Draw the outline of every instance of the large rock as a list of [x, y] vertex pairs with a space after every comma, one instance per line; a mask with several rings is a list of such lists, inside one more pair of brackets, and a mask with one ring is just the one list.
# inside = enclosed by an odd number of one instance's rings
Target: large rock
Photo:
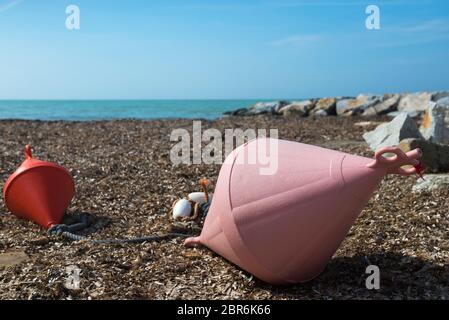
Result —
[[400, 97], [401, 96], [397, 94], [397, 95], [390, 96], [386, 96], [385, 95], [384, 100], [365, 109], [362, 114], [364, 116], [373, 116], [385, 114], [396, 110], [399, 102]]
[[335, 98], [324, 98], [318, 100], [313, 111], [313, 113], [319, 113], [324, 114], [320, 111], [323, 110], [326, 112], [326, 115], [336, 115], [336, 105], [337, 99]]
[[249, 114], [253, 114], [254, 115], [258, 114], [271, 113], [276, 113], [283, 107], [289, 104], [289, 102], [287, 101], [274, 101], [270, 102], [261, 102], [257, 103], [249, 108]]
[[409, 138], [402, 140], [399, 144], [399, 148], [405, 152], [418, 148], [420, 148], [423, 152], [421, 160], [427, 172], [449, 172], [449, 146], [440, 144], [433, 143], [422, 139]]
[[427, 92], [417, 92], [419, 93], [407, 94], [403, 95], [400, 100], [398, 106], [398, 111], [409, 111], [424, 112], [428, 107], [429, 106], [429, 102], [431, 102], [432, 94]]
[[423, 121], [421, 125], [420, 130], [423, 136], [430, 141], [437, 143], [445, 144], [449, 144], [449, 97], [440, 99], [437, 103], [431, 102], [430, 106], [427, 110], [424, 116]]
[[386, 115], [389, 117], [393, 118], [401, 114], [405, 114], [412, 118], [415, 118], [419, 116], [419, 113], [415, 111], [391, 111], [393, 112], [388, 112]]
[[313, 110], [312, 116], [319, 117], [326, 116], [330, 115], [323, 109], [318, 109], [320, 110]]
[[377, 103], [381, 102], [382, 98], [381, 96], [363, 95], [362, 94], [353, 99], [347, 99], [339, 100], [336, 105], [336, 111], [337, 115], [357, 115], [362, 113], [366, 109]]
[[437, 102], [439, 100], [444, 98], [449, 97], [449, 91], [439, 91], [437, 92], [433, 92], [432, 95], [432, 101]]
[[400, 114], [391, 121], [380, 125], [375, 129], [373, 131], [367, 132], [362, 136], [369, 145], [371, 149], [375, 151], [382, 147], [390, 146], [394, 146], [398, 145], [401, 140], [408, 138], [422, 138], [418, 128], [413, 120], [405, 114]]
[[306, 101], [300, 101], [294, 102], [285, 106], [281, 108], [278, 112], [279, 113], [285, 116], [290, 116], [294, 115], [307, 116], [309, 113], [311, 109], [313, 109], [314, 105], [313, 101], [309, 100], [304, 100]]
[[415, 185], [414, 185], [412, 189], [414, 192], [429, 191], [435, 190], [443, 188], [449, 189], [449, 175], [447, 174], [426, 174], [425, 176], [424, 174], [424, 179], [418, 179]]
[[236, 110], [231, 111], [227, 111], [223, 113], [224, 115], [239, 116], [243, 116], [248, 115], [248, 113], [249, 109], [245, 108], [241, 108]]

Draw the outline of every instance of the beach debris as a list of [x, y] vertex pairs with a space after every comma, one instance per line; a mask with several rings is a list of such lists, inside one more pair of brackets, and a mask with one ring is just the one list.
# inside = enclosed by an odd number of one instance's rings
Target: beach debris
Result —
[[[387, 174], [398, 174], [406, 176], [423, 172], [420, 163], [421, 151], [417, 149], [405, 153], [396, 147], [385, 147], [376, 151], [374, 159], [346, 154], [333, 150], [291, 141], [263, 138], [258, 138], [238, 147], [226, 159], [220, 171], [214, 199], [200, 235], [186, 239], [185, 244], [189, 246], [203, 244], [228, 260], [262, 280], [272, 284], [290, 284], [308, 281], [320, 274], [345, 237], [358, 214], [368, 202], [371, 195]], [[277, 146], [277, 172], [273, 175], [260, 175], [259, 171], [266, 163], [253, 164], [246, 161], [234, 161], [240, 156], [261, 145], [271, 146], [275, 142]], [[387, 153], [395, 154], [395, 158], [384, 158]], [[282, 184], [274, 184], [275, 180], [282, 181]], [[401, 167], [406, 165], [413, 166], [407, 169]]]
[[372, 131], [367, 132], [362, 136], [369, 145], [372, 150], [376, 150], [381, 147], [394, 146], [399, 144], [401, 140], [408, 138], [422, 138], [421, 134], [417, 127], [415, 123], [408, 115], [402, 113], [397, 116], [390, 122], [381, 124]]
[[186, 198], [182, 198], [175, 201], [171, 211], [173, 219], [178, 220], [182, 220], [186, 221], [191, 220], [195, 220], [199, 216], [200, 210], [208, 208], [208, 205], [211, 200], [212, 195], [208, 191], [209, 181], [210, 180], [203, 178], [198, 181], [203, 190], [202, 192], [193, 192], [188, 194]]
[[409, 94], [404, 94], [401, 98], [398, 105], [398, 111], [414, 111], [420, 113], [424, 112], [428, 108], [430, 101], [431, 103], [432, 94], [428, 92], [419, 92], [415, 93]]
[[174, 204], [172, 210], [174, 219], [186, 218], [191, 216], [192, 207], [190, 201], [184, 198], [177, 200]]
[[419, 179], [415, 184], [412, 189], [414, 192], [431, 191], [443, 188], [449, 189], [449, 174], [425, 174], [423, 179]]
[[21, 264], [21, 263], [29, 260], [29, 256], [22, 250], [17, 249], [13, 249], [9, 251], [7, 251], [4, 253], [0, 253], [0, 268], [4, 267], [8, 267], [16, 265]]
[[354, 126], [358, 127], [367, 128], [373, 128], [385, 122], [373, 121], [362, 121], [354, 123]]
[[446, 97], [439, 100], [435, 103], [431, 102], [425, 114], [421, 125], [420, 130], [424, 138], [432, 142], [444, 144], [449, 144], [449, 97]]
[[202, 204], [207, 202], [208, 200], [207, 194], [204, 192], [192, 192], [194, 193], [190, 193], [187, 197], [188, 200], [197, 203]]
[[398, 146], [402, 151], [407, 152], [414, 149], [419, 148], [423, 151], [423, 155], [421, 160], [427, 171], [432, 172], [449, 172], [449, 145], [438, 144], [423, 139], [409, 138], [401, 141]]

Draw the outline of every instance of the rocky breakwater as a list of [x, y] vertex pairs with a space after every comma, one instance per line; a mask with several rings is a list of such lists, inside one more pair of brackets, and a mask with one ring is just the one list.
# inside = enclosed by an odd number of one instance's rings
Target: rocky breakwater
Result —
[[[449, 97], [445, 96], [441, 97], [442, 92], [437, 94], [428, 95], [424, 98], [428, 103], [427, 108], [417, 109], [411, 109], [410, 98], [402, 105], [407, 107], [407, 112], [403, 111], [398, 113], [392, 121], [380, 124], [372, 131], [366, 132], [363, 137], [373, 151], [381, 147], [397, 145], [405, 152], [419, 147], [423, 152], [422, 161], [428, 174], [424, 174], [424, 180], [419, 180], [415, 186], [414, 191], [432, 190], [440, 188], [449, 188]], [[408, 111], [412, 111], [423, 115], [416, 121], [411, 118]], [[417, 99], [422, 101], [423, 95]], [[431, 98], [433, 97], [439, 97], [439, 99]]]
[[229, 116], [251, 116], [265, 114], [290, 117], [295, 116], [305, 117], [310, 116], [359, 116], [368, 117], [380, 115], [387, 115], [394, 117], [399, 114], [406, 114], [411, 117], [416, 118], [428, 112], [429, 108], [433, 108], [433, 114], [440, 112], [437, 105], [449, 99], [449, 91], [440, 91], [438, 92], [428, 92], [404, 93], [377, 95], [371, 94], [360, 94], [355, 97], [338, 97], [314, 98], [297, 101], [290, 101], [284, 100], [265, 102], [260, 102], [248, 107], [226, 112], [223, 114]]
[[449, 91], [401, 93], [379, 95], [361, 94], [356, 97], [338, 97], [316, 98], [297, 101], [284, 101], [260, 102], [248, 107], [224, 113], [230, 116], [252, 116], [264, 114], [287, 117], [330, 116], [347, 116], [371, 117], [384, 115], [394, 118], [389, 122], [382, 123], [373, 130], [365, 133], [363, 137], [373, 151], [385, 146], [393, 146], [398, 145], [405, 152], [418, 147], [423, 151], [423, 163], [426, 168], [425, 180], [419, 180], [414, 191], [430, 190], [449, 187]]

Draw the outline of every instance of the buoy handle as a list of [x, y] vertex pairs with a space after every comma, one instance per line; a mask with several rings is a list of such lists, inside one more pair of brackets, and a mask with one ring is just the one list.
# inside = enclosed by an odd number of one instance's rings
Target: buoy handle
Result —
[[195, 237], [192, 237], [188, 238], [184, 241], [184, 245], [187, 246], [192, 246], [196, 245], [201, 244], [201, 237], [199, 236]]
[[32, 159], [32, 154], [30, 145], [27, 144], [25, 147], [24, 152], [26, 160], [28, 160]]
[[[400, 148], [396, 147], [383, 147], [375, 152], [375, 160], [366, 166], [371, 168], [375, 168], [382, 167], [387, 169], [387, 173], [401, 174], [406, 176], [414, 174], [420, 174], [421, 168], [422, 168], [421, 163], [418, 159], [423, 155], [421, 149], [417, 148], [406, 153], [403, 152]], [[411, 168], [401, 168], [407, 165], [414, 166]], [[389, 157], [384, 156], [384, 154], [393, 154], [393, 156]]]

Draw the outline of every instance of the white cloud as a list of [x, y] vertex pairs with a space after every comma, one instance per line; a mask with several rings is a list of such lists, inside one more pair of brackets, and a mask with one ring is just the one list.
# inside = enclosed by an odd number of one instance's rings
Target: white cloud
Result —
[[312, 35], [295, 35], [284, 38], [278, 39], [271, 42], [270, 41], [270, 45], [275, 46], [302, 46], [311, 44], [316, 43], [322, 40], [322, 36], [320, 35], [310, 34]]
[[3, 12], [5, 12], [9, 10], [23, 2], [25, 0], [15, 0], [7, 2], [4, 4], [0, 4], [0, 13]]
[[449, 21], [444, 20], [440, 19], [433, 19], [435, 20], [430, 20], [421, 22], [417, 24], [405, 26], [398, 27], [394, 29], [395, 31], [402, 32], [444, 32], [449, 31]]
[[400, 25], [385, 28], [386, 34], [390, 36], [388, 41], [380, 43], [376, 43], [376, 47], [396, 47], [420, 45], [437, 42], [444, 42], [449, 40], [449, 21], [442, 19], [432, 19], [434, 20], [421, 21], [414, 23], [416, 24]]

